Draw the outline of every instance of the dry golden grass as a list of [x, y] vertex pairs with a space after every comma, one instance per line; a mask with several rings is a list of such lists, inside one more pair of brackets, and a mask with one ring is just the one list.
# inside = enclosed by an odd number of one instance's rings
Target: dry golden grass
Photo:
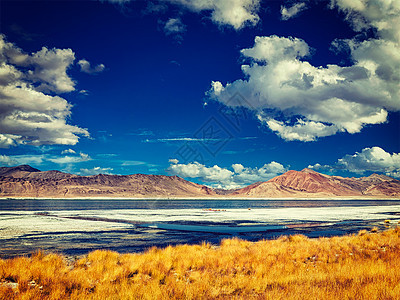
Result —
[[[153, 248], [142, 254], [120, 254], [108, 251], [95, 251], [69, 265], [61, 255], [39, 253], [31, 257], [22, 257], [0, 261], [0, 299], [211, 299], [250, 299], [254, 298], [267, 299], [400, 299], [400, 227], [377, 233], [361, 232], [357, 235], [329, 238], [309, 239], [303, 235], [285, 236], [275, 240], [270, 240], [253, 243], [234, 238], [223, 241], [218, 248], [206, 243], [199, 245], [184, 245], [162, 249]], [[10, 282], [19, 283], [11, 288]]]

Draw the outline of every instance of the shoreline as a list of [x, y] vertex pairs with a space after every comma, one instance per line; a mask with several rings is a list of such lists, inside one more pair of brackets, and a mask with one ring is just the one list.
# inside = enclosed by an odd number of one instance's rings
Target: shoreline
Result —
[[[302, 233], [284, 233], [277, 236], [273, 238], [269, 238], [258, 240], [247, 240], [241, 237], [233, 236], [226, 238], [228, 240], [238, 239], [252, 245], [267, 241], [273, 241], [281, 239], [285, 237], [298, 236], [304, 236], [308, 240], [313, 241], [317, 241], [323, 239], [329, 239], [349, 237], [360, 235], [360, 232], [363, 232], [373, 234], [377, 234], [384, 233], [389, 231], [396, 230], [400, 227], [400, 220], [396, 223], [385, 224], [388, 225], [384, 228], [378, 226], [385, 222], [377, 221], [371, 225], [369, 229], [362, 229], [357, 232], [351, 233], [340, 234], [328, 236], [307, 236]], [[0, 254], [0, 260], [5, 260], [17, 258], [22, 257], [31, 257], [40, 252], [46, 254], [57, 254], [62, 256], [70, 260], [76, 260], [81, 258], [86, 257], [91, 253], [97, 251], [104, 251], [100, 248], [91, 250], [84, 254], [75, 254], [75, 255], [63, 253], [62, 251], [57, 250], [43, 249], [35, 250], [27, 254], [14, 255], [7, 257], [3, 257]], [[166, 246], [153, 246], [137, 252], [122, 252], [110, 250], [105, 250], [108, 251], [116, 252], [122, 255], [127, 254], [137, 254], [139, 255], [144, 254], [154, 247], [158, 249], [163, 250], [169, 247], [175, 248], [186, 245], [187, 246], [192, 246], [201, 245], [198, 243], [180, 243]], [[219, 243], [215, 244], [208, 242], [214, 249], [219, 249], [223, 241], [222, 239]], [[294, 226], [291, 226], [287, 228], [294, 228]]]
[[10, 197], [0, 197], [0, 201], [7, 200], [139, 200], [146, 201], [150, 200], [152, 201], [157, 200], [161, 201], [178, 200], [240, 200], [247, 201], [258, 200], [273, 201], [280, 200], [287, 201], [294, 200], [329, 201], [341, 201], [352, 200], [367, 201], [365, 200], [378, 201], [384, 200], [400, 201], [400, 197], [377, 197], [373, 196], [369, 197], [349, 196], [340, 196], [334, 197], [330, 196], [324, 197], [264, 197], [206, 197], [17, 197], [14, 196]]

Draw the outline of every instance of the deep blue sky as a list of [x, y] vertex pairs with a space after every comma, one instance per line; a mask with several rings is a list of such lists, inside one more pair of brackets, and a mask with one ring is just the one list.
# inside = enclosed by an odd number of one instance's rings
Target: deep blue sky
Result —
[[[214, 165], [233, 171], [231, 165], [240, 164], [248, 168], [259, 168], [274, 161], [289, 169], [299, 170], [318, 163], [331, 166], [320, 170], [326, 173], [350, 176], [360, 176], [363, 170], [352, 167], [337, 166], [337, 161], [347, 155], [361, 155], [366, 148], [378, 147], [389, 154], [391, 160], [385, 164], [365, 165], [364, 176], [376, 171], [392, 175], [399, 171], [395, 155], [399, 152], [400, 118], [397, 109], [388, 109], [387, 121], [381, 124], [367, 124], [357, 133], [341, 132], [328, 136], [317, 137], [314, 141], [285, 140], [259, 121], [255, 111], [245, 109], [237, 127], [231, 125], [221, 112], [226, 106], [207, 95], [213, 81], [220, 81], [223, 85], [245, 78], [241, 69], [245, 59], [239, 50], [253, 47], [255, 36], [295, 37], [305, 41], [312, 49], [310, 55], [303, 59], [315, 67], [333, 64], [343, 67], [353, 64], [348, 52], [332, 52], [332, 42], [336, 39], [351, 39], [358, 35], [361, 40], [378, 38], [373, 27], [356, 32], [343, 13], [336, 8], [330, 9], [328, 1], [307, 2], [307, 9], [286, 21], [281, 19], [281, 6], [290, 7], [295, 2], [281, 1], [263, 1], [257, 11], [259, 22], [253, 26], [248, 24], [237, 30], [228, 24], [217, 23], [210, 18], [211, 10], [198, 11], [179, 5], [171, 5], [162, 12], [146, 12], [147, 2], [133, 1], [122, 4], [99, 1], [1, 1], [1, 31], [7, 41], [29, 55], [43, 48], [71, 49], [75, 54], [75, 62], [68, 67], [67, 74], [75, 83], [75, 91], [56, 93], [73, 105], [67, 123], [88, 130], [90, 137], [81, 137], [76, 145], [62, 145], [52, 142], [44, 142], [31, 146], [29, 142], [0, 149], [5, 166], [26, 163], [43, 170], [57, 169], [85, 175], [95, 173], [129, 174], [136, 173], [185, 175], [183, 168], [168, 171], [170, 159], [178, 159], [182, 165], [196, 161], [207, 168], [198, 176], [189, 176], [191, 180], [213, 184], [205, 172]], [[231, 139], [213, 146], [212, 154], [197, 141], [186, 141], [181, 138], [198, 138], [209, 120], [214, 120]], [[105, 69], [94, 74], [82, 73], [77, 62], [82, 59], [89, 61], [92, 67], [104, 63]], [[178, 18], [184, 27], [184, 31], [166, 34], [165, 23], [172, 18]], [[184, 158], [179, 151], [187, 144], [201, 156]], [[66, 156], [77, 158], [75, 162], [56, 160]], [[49, 95], [57, 95], [54, 91], [44, 91]], [[65, 153], [69, 148], [76, 153]], [[298, 117], [294, 113], [291, 122]]]

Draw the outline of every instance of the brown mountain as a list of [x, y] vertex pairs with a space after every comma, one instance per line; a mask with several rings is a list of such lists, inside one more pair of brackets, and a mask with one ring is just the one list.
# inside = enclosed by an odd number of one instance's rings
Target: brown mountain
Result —
[[340, 197], [349, 196], [372, 197], [400, 197], [400, 181], [384, 175], [373, 174], [367, 177], [355, 178], [346, 178], [338, 176], [332, 176], [321, 174], [309, 169], [304, 169], [300, 171], [291, 170], [266, 182], [260, 182], [246, 187], [233, 193], [237, 196], [259, 197], [263, 198], [268, 197]]
[[177, 176], [151, 175], [138, 174], [132, 175], [106, 175], [102, 174], [90, 176], [81, 176], [55, 171], [40, 171], [27, 165], [0, 168], [0, 197], [45, 197], [64, 198], [87, 197], [101, 197], [162, 198], [175, 197], [179, 198], [220, 197], [251, 198], [301, 198], [346, 197], [375, 198], [400, 198], [400, 181], [384, 175], [373, 174], [367, 177], [355, 178], [348, 178], [324, 175], [309, 169], [298, 171], [291, 170], [266, 182], [259, 182], [237, 190], [226, 190], [214, 189], [185, 180]]
[[0, 197], [56, 197], [66, 198], [77, 197], [182, 197], [202, 197], [212, 195], [216, 195], [214, 191], [208, 187], [187, 181], [177, 176], [149, 175], [140, 174], [130, 175], [106, 175], [102, 174], [90, 176], [81, 176], [55, 171], [47, 171], [43, 172], [25, 165], [11, 168], [0, 168]]

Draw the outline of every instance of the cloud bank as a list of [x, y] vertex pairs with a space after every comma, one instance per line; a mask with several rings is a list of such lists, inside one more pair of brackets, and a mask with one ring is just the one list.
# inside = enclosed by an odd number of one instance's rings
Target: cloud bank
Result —
[[75, 90], [75, 82], [68, 76], [67, 71], [72, 65], [75, 59], [75, 53], [70, 49], [48, 49], [44, 47], [39, 51], [28, 55], [15, 45], [6, 41], [5, 35], [0, 35], [0, 148], [5, 148], [22, 144], [40, 145], [47, 144], [56, 144], [75, 145], [78, 141], [80, 136], [89, 136], [88, 130], [66, 123], [71, 114], [72, 105], [66, 100], [54, 94], [70, 92]]
[[225, 85], [218, 81], [213, 81], [209, 93], [210, 98], [227, 105], [233, 105], [228, 101], [233, 94], [240, 93], [247, 101], [243, 105], [254, 111], [261, 123], [285, 140], [313, 141], [321, 137], [333, 135], [339, 132], [356, 133], [360, 132], [364, 126], [371, 124], [380, 124], [386, 122], [388, 111], [400, 111], [400, 51], [400, 1], [371, 0], [367, 1], [341, 1], [331, 1], [332, 8], [337, 8], [345, 13], [347, 19], [356, 31], [363, 31], [372, 27], [376, 30], [377, 38], [360, 41], [358, 37], [348, 40], [334, 40], [333, 45], [338, 50], [348, 50], [353, 64], [346, 67], [329, 64], [325, 67], [311, 65], [307, 60], [311, 52], [309, 46], [304, 40], [292, 37], [266, 36], [257, 36], [252, 48], [242, 49], [241, 53], [248, 63], [241, 66], [244, 78]]
[[266, 181], [274, 177], [287, 171], [287, 169], [281, 164], [273, 161], [258, 168], [245, 167], [240, 164], [233, 164], [231, 170], [217, 166], [208, 167], [197, 162], [185, 164], [179, 164], [178, 159], [171, 159], [168, 171], [171, 174], [186, 178], [197, 178], [215, 188], [220, 188], [229, 189], [240, 188], [252, 183], [260, 181]]

